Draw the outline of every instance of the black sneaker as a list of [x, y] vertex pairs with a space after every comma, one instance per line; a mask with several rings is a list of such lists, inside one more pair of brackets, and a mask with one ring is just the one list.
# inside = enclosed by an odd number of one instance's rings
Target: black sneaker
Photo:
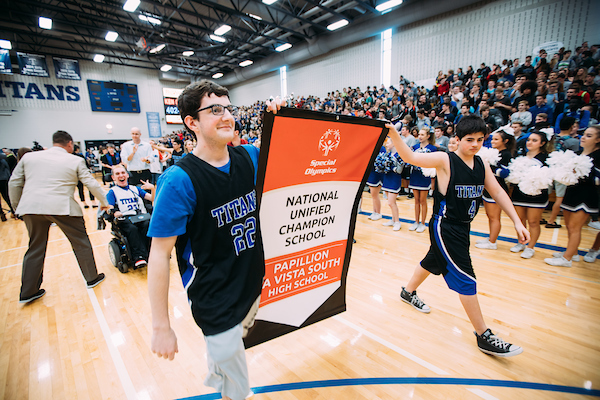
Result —
[[522, 353], [523, 349], [520, 347], [506, 342], [499, 337], [494, 335], [489, 328], [480, 336], [475, 332], [477, 339], [478, 346], [481, 351], [487, 354], [502, 357], [508, 357], [517, 355]]
[[28, 297], [24, 297], [20, 296], [19, 303], [28, 303], [33, 301], [45, 295], [46, 291], [44, 289], [40, 289], [35, 295]]
[[400, 295], [402, 301], [412, 305], [415, 309], [421, 312], [426, 313], [430, 313], [431, 309], [416, 295], [416, 290], [411, 293], [405, 290], [405, 287], [402, 287], [402, 291]]
[[97, 277], [94, 280], [87, 282], [87, 287], [88, 289], [92, 288], [96, 286], [100, 283], [105, 279], [105, 274], [103, 273], [99, 273]]

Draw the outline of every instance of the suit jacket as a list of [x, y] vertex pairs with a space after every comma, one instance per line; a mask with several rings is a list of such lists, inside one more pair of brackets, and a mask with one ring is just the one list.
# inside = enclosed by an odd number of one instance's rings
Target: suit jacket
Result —
[[83, 216], [81, 208], [74, 198], [74, 194], [77, 184], [80, 180], [100, 202], [103, 207], [108, 205], [104, 191], [86, 166], [84, 159], [68, 153], [63, 147], [55, 146], [47, 150], [28, 153], [19, 161], [12, 174], [9, 184], [9, 195], [16, 214], [21, 215], [35, 214], [42, 215], [54, 215]]

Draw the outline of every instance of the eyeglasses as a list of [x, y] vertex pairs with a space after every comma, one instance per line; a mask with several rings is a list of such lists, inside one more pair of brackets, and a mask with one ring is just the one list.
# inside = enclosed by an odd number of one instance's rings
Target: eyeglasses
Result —
[[196, 110], [196, 114], [204, 110], [211, 109], [212, 114], [216, 116], [220, 116], [224, 115], [226, 109], [229, 111], [232, 116], [237, 116], [239, 109], [237, 106], [230, 105], [224, 106], [226, 105], [215, 104]]

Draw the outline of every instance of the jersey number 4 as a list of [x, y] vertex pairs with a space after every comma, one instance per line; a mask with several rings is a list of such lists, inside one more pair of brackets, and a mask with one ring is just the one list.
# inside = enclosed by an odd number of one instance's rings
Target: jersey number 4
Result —
[[233, 242], [236, 253], [238, 256], [245, 249], [254, 247], [255, 243], [256, 221], [254, 217], [248, 217], [244, 223], [235, 224], [231, 229], [231, 234], [233, 238]]
[[475, 217], [477, 210], [477, 205], [476, 200], [472, 200], [471, 206], [469, 208], [468, 213], [471, 219], [472, 219]]

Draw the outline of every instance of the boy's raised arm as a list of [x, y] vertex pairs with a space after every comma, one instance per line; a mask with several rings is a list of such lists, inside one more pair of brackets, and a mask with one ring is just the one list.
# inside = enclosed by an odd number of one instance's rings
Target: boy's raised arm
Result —
[[413, 152], [402, 139], [393, 125], [389, 123], [385, 125], [388, 129], [388, 134], [392, 141], [401, 159], [406, 163], [420, 167], [447, 170], [449, 167], [448, 155], [444, 152], [420, 153]]

